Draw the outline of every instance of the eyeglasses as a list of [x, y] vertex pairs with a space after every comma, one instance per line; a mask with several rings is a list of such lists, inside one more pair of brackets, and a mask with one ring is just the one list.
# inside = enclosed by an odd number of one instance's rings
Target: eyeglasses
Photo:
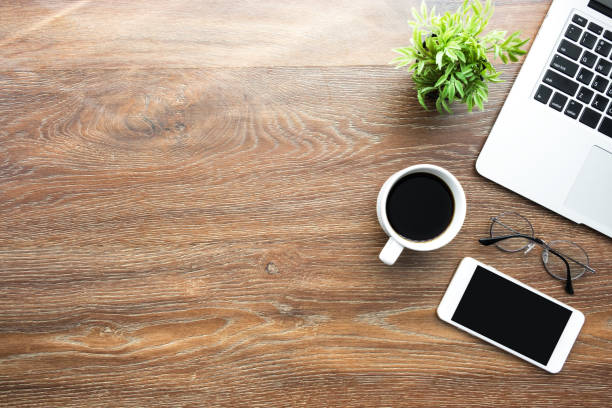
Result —
[[526, 255], [538, 244], [542, 249], [541, 259], [546, 270], [552, 277], [565, 282], [565, 289], [568, 294], [574, 294], [572, 281], [581, 277], [585, 272], [595, 273], [596, 271], [589, 266], [589, 258], [585, 250], [576, 243], [565, 240], [558, 240], [547, 242], [534, 236], [534, 229], [528, 219], [515, 212], [505, 212], [495, 217], [491, 217], [490, 238], [479, 239], [480, 243], [487, 246], [494, 244], [500, 249], [507, 252], [516, 252], [523, 251]]

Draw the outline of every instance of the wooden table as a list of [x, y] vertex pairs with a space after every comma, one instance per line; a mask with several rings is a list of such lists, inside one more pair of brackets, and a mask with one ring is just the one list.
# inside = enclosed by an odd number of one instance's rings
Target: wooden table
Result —
[[[478, 176], [474, 163], [521, 64], [502, 68], [504, 83], [493, 85], [485, 112], [468, 113], [460, 106], [452, 117], [420, 109], [409, 75], [388, 65], [392, 47], [408, 44], [410, 8], [419, 0], [255, 1], [2, 1], [0, 15], [0, 406], [185, 406], [308, 407], [331, 406], [610, 406], [612, 396], [611, 239], [567, 220]], [[434, 312], [459, 260], [471, 255], [585, 312], [587, 321], [562, 372], [553, 376], [439, 321]], [[434, 163], [453, 171], [467, 191], [468, 215], [462, 231], [449, 246], [431, 253], [406, 253], [390, 268], [376, 258], [386, 239], [377, 222], [374, 208], [378, 189], [390, 173], [416, 163]], [[539, 237], [572, 239], [587, 248], [598, 274], [577, 281], [573, 298], [545, 273], [536, 253], [517, 255], [479, 246], [477, 238], [487, 235], [489, 217], [511, 209], [531, 218]], [[550, 0], [499, 1], [491, 27], [522, 30], [533, 39], [548, 7]], [[454, 10], [461, 1], [434, 1], [440, 10]]]

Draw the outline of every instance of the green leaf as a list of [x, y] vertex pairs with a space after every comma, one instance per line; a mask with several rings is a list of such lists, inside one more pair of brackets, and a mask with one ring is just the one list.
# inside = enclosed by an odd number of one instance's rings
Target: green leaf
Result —
[[442, 60], [444, 55], [444, 51], [439, 51], [436, 55], [436, 64], [440, 70], [441, 68], [442, 70]]
[[443, 113], [442, 106], [442, 101], [441, 97], [438, 97], [435, 104], [436, 108], [436, 109], [439, 113]]
[[438, 88], [439, 87], [447, 80], [447, 76], [446, 75], [442, 75], [436, 82], [434, 86], [434, 87]]
[[426, 104], [422, 93], [421, 92], [417, 92], [417, 97], [420, 104], [425, 110], [429, 110]]
[[453, 113], [444, 99], [443, 100], [442, 98], [441, 103], [445, 111], [451, 114]]
[[453, 102], [455, 98], [455, 88], [454, 81], [452, 80], [450, 81], [449, 81], [445, 88], [446, 89], [448, 89], [447, 93], [447, 97], [451, 103], [452, 102]]
[[456, 51], [457, 58], [462, 62], [466, 62], [466, 58], [464, 53], [460, 50]]
[[425, 61], [420, 61], [417, 63], [417, 67], [416, 70], [417, 74], [421, 74], [425, 66]]
[[476, 101], [476, 105], [477, 105], [480, 111], [484, 111], [483, 100], [479, 98]]
[[404, 55], [408, 57], [412, 57], [413, 54], [412, 53], [410, 49], [405, 47], [401, 47], [403, 48], [396, 48], [391, 51], [393, 51]]
[[472, 112], [473, 108], [473, 100], [472, 98], [468, 98], [466, 101], [466, 104], [469, 112]]
[[454, 84], [457, 91], [460, 95], [463, 98], [465, 95], [461, 81], [457, 80], [455, 80]]

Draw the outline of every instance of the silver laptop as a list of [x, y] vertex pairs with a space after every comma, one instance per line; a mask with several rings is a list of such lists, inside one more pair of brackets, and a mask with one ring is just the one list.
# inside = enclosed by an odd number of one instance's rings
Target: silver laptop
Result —
[[576, 222], [582, 223], [612, 238], [612, 0], [554, 0], [516, 80], [476, 163], [477, 171], [484, 176]]

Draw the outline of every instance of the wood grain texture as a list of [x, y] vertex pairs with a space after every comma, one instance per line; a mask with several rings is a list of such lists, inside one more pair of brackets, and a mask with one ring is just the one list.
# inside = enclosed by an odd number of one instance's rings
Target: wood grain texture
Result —
[[[425, 112], [418, 106], [408, 74], [386, 66], [390, 48], [402, 44], [409, 30], [403, 23], [413, 2], [347, 2], [99, 2], [2, 2], [0, 15], [0, 219], [0, 406], [252, 406], [355, 406], [608, 406], [612, 389], [612, 320], [610, 239], [560, 217], [476, 175], [474, 162], [518, 71], [518, 66], [503, 67], [504, 83], [493, 86], [486, 111], [469, 114], [459, 106], [454, 116]], [[473, 256], [585, 312], [587, 322], [561, 374], [552, 376], [440, 322], [434, 312], [461, 257]], [[394, 267], [383, 266], [376, 257], [386, 239], [375, 218], [377, 189], [390, 174], [410, 164], [435, 163], [455, 173], [467, 192], [468, 214], [463, 230], [450, 245], [432, 253], [404, 253]], [[514, 255], [479, 246], [476, 239], [487, 234], [488, 217], [511, 209], [530, 217], [540, 237], [570, 238], [587, 248], [598, 274], [577, 281], [573, 298], [545, 273], [536, 254]], [[549, 1], [497, 2], [496, 24], [534, 36]], [[440, 7], [456, 8], [458, 2], [434, 2]]]
[[[412, 7], [421, 1], [388, 0], [374, 4], [369, 0], [302, 1], [246, 0], [227, 1], [223, 0], [192, 1], [186, 0], [115, 0], [103, 2], [87, 0], [69, 1], [62, 0], [30, 1], [0, 1], [0, 65], [14, 69], [72, 69], [84, 67], [111, 68], [225, 67], [386, 65], [392, 56], [389, 49], [406, 44], [411, 34], [407, 21]], [[550, 2], [539, 0], [497, 0], [498, 12], [490, 23], [496, 27], [523, 28], [534, 34]], [[456, 9], [462, 1], [437, 1], [428, 2], [440, 9]]]

